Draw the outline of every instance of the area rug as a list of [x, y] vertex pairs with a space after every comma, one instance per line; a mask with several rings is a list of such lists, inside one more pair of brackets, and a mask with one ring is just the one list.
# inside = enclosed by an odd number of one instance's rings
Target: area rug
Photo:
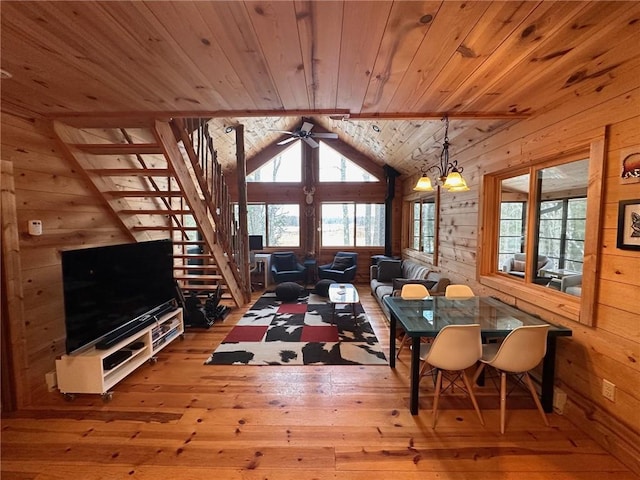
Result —
[[235, 365], [239, 364], [254, 365], [387, 365], [386, 357], [361, 305], [355, 305], [356, 318], [353, 317], [351, 305], [336, 305], [335, 314], [332, 322], [332, 306], [327, 299], [310, 292], [293, 302], [282, 302], [277, 299], [274, 292], [267, 291], [249, 309], [205, 363], [209, 365]]

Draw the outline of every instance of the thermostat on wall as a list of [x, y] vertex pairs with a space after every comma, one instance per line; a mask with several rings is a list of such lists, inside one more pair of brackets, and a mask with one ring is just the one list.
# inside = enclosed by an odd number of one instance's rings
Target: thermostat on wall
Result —
[[42, 234], [42, 221], [40, 220], [29, 220], [28, 225], [28, 232], [29, 234], [34, 236], [38, 236]]

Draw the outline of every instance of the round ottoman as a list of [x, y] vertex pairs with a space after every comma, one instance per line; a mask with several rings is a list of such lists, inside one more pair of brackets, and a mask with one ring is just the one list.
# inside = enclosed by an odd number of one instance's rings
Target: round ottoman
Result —
[[298, 284], [294, 282], [284, 282], [277, 285], [275, 290], [276, 298], [282, 301], [292, 301], [297, 300], [300, 295], [302, 294], [304, 289]]
[[323, 297], [328, 297], [328, 293], [329, 287], [332, 284], [337, 283], [337, 282], [331, 279], [321, 279], [315, 286], [315, 293]]

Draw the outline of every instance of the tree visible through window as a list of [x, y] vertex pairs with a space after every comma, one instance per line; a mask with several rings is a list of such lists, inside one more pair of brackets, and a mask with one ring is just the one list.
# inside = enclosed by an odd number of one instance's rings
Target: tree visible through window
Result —
[[413, 220], [412, 243], [412, 248], [416, 250], [431, 254], [435, 252], [435, 199], [422, 199], [413, 203]]
[[582, 272], [584, 249], [584, 240], [586, 217], [586, 198], [575, 198], [541, 202], [539, 234], [539, 242], [538, 247], [540, 255], [544, 255], [551, 259], [556, 268], [565, 269], [577, 272]]
[[[298, 204], [249, 204], [247, 208], [247, 213], [248, 235], [261, 235], [266, 241], [265, 247], [296, 247], [300, 246], [300, 208]], [[236, 217], [238, 219], [238, 204], [234, 205]]]
[[341, 154], [324, 142], [320, 142], [319, 153], [319, 182], [379, 182], [377, 178]]
[[322, 203], [321, 208], [321, 223], [322, 227], [321, 244], [326, 247], [380, 246], [384, 245], [385, 227], [385, 217], [384, 204], [327, 203]]
[[296, 141], [290, 147], [286, 149], [246, 177], [246, 182], [264, 182], [268, 183], [301, 182], [302, 176], [301, 145], [301, 141]]

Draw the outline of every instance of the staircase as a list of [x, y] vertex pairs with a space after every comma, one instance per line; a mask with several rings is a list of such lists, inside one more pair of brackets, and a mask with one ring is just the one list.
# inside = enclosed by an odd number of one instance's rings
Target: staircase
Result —
[[244, 258], [242, 236], [237, 234], [232, 205], [221, 167], [217, 160], [205, 119], [173, 119], [169, 120], [147, 119], [76, 119], [54, 122], [54, 130], [66, 155], [85, 173], [92, 186], [132, 241], [145, 241], [169, 238], [174, 242], [174, 276], [185, 297], [194, 292], [203, 298], [222, 285], [222, 303], [238, 307], [250, 301], [251, 289], [247, 268], [248, 260]]

